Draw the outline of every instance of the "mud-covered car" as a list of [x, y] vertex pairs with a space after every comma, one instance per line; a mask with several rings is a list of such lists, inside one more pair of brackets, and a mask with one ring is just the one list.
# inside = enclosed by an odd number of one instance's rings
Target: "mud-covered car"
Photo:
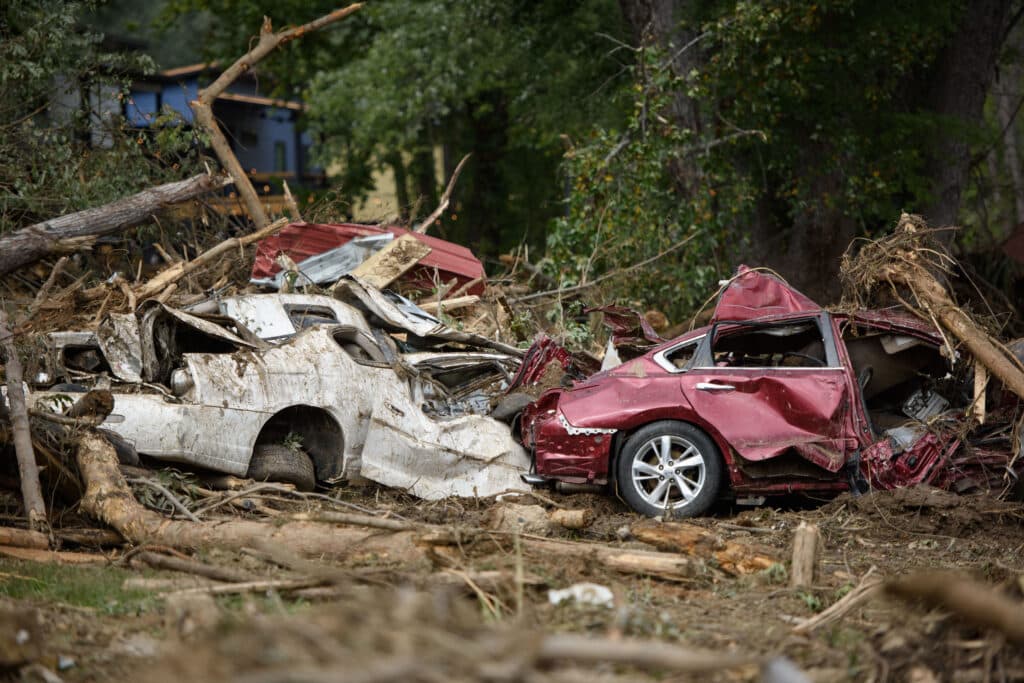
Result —
[[964, 416], [975, 397], [973, 362], [952, 352], [936, 329], [895, 310], [830, 313], [771, 275], [743, 268], [722, 292], [710, 324], [655, 347], [646, 353], [567, 388], [549, 390], [522, 412], [518, 432], [534, 458], [529, 483], [613, 484], [618, 495], [639, 512], [651, 516], [693, 516], [702, 514], [719, 498], [728, 494], [744, 502], [757, 502], [771, 494], [830, 492], [927, 484], [960, 490], [998, 488], [1017, 476], [1007, 468], [1012, 461], [1012, 420], [991, 420], [980, 427]]
[[99, 386], [111, 389], [115, 407], [101, 427], [114, 434], [119, 446], [161, 460], [185, 463], [236, 475], [290, 482], [308, 490], [317, 481], [333, 481], [360, 476], [425, 497], [488, 495], [522, 485], [519, 475], [528, 468], [528, 456], [510, 435], [507, 425], [488, 417], [491, 397], [501, 393], [519, 368], [521, 352], [493, 341], [451, 329], [409, 303], [351, 279], [336, 292], [339, 297], [286, 294], [249, 295], [220, 300], [197, 310], [183, 311], [152, 301], [131, 314], [108, 316], [96, 332], [54, 334], [44, 377], [52, 386], [36, 388], [32, 397], [37, 406], [58, 411], [80, 391]]

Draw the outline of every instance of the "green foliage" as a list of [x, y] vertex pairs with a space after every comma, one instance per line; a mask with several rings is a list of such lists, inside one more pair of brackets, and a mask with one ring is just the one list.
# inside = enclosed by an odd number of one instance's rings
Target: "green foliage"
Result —
[[[319, 162], [338, 172], [339, 198], [353, 203], [367, 194], [375, 171], [387, 168], [402, 176], [399, 196], [407, 212], [420, 198], [420, 217], [430, 212], [447, 177], [463, 154], [473, 154], [457, 185], [451, 212], [437, 227], [441, 235], [464, 243], [486, 254], [515, 245], [526, 238], [540, 244], [548, 222], [557, 213], [564, 183], [558, 178], [562, 133], [573, 134], [597, 122], [613, 121], [613, 104], [600, 87], [622, 69], [618, 61], [608, 55], [615, 45], [600, 33], [620, 36], [623, 32], [616, 0], [479, 0], [376, 0], [334, 27], [304, 37], [259, 66], [276, 77], [282, 92], [304, 92]], [[276, 27], [308, 21], [336, 7], [334, 3], [293, 0], [250, 2], [234, 0], [171, 0], [171, 15], [202, 11], [215, 17], [206, 41], [213, 56], [231, 60], [243, 52], [266, 14]], [[432, 152], [440, 147], [446, 153], [443, 174], [435, 173]]]
[[54, 0], [11, 0], [0, 8], [0, 232], [119, 198], [156, 183], [181, 178], [199, 159], [193, 137], [165, 117], [158, 121], [156, 134], [128, 129], [116, 106], [126, 95], [132, 75], [152, 71], [152, 62], [145, 56], [103, 51], [100, 35], [80, 28], [79, 16], [95, 7], [92, 2], [66, 2]]
[[[703, 17], [710, 41], [706, 66], [693, 80], [692, 95], [712, 106], [722, 132], [731, 128], [763, 130], [765, 139], [748, 138], [735, 151], [735, 162], [763, 179], [762, 193], [774, 206], [783, 225], [798, 214], [819, 206], [855, 217], [863, 227], [889, 223], [903, 205], [920, 205], [927, 200], [928, 183], [923, 173], [924, 154], [937, 135], [950, 133], [949, 123], [927, 112], [912, 86], [946, 42], [961, 8], [957, 2], [872, 3], [861, 0], [772, 0], [768, 2], [738, 2]], [[824, 190], [820, 178], [836, 179]]]
[[[753, 195], [744, 178], [724, 161], [717, 147], [664, 115], [684, 81], [674, 74], [663, 51], [651, 47], [640, 51], [634, 86], [620, 94], [630, 100], [630, 115], [623, 132], [596, 127], [585, 141], [572, 147], [565, 157], [565, 165], [573, 181], [567, 215], [556, 220], [548, 237], [545, 269], [565, 286], [592, 280], [599, 274], [628, 267], [668, 251], [661, 259], [640, 270], [611, 281], [610, 298], [629, 301], [639, 306], [656, 305], [671, 316], [695, 309], [719, 277], [729, 269], [728, 254], [721, 253], [730, 235], [739, 235]], [[684, 183], [692, 186], [695, 191], [682, 193]]]

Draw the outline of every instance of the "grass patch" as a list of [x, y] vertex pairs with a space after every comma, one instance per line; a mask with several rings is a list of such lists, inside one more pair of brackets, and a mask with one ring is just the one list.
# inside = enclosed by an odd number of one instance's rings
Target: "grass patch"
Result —
[[155, 595], [147, 591], [123, 590], [122, 585], [126, 578], [140, 576], [139, 572], [109, 566], [67, 565], [39, 563], [9, 558], [0, 558], [0, 596], [35, 602], [57, 603], [95, 610], [104, 614], [117, 615], [140, 613], [153, 608], [157, 600]]

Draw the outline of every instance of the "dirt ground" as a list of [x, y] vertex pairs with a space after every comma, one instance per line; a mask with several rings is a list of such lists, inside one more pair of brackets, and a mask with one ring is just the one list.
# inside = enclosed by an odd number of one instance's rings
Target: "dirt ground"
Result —
[[[680, 582], [614, 572], [585, 555], [568, 559], [517, 547], [506, 535], [487, 547], [461, 548], [457, 570], [471, 575], [491, 570], [519, 571], [523, 581], [492, 585], [437, 581], [435, 568], [416, 559], [354, 557], [321, 565], [325, 570], [340, 571], [331, 590], [251, 593], [223, 596], [167, 595], [195, 577], [136, 567], [122, 548], [106, 551], [104, 563], [75, 566], [51, 565], [0, 557], [0, 607], [35, 607], [41, 618], [41, 649], [36, 662], [65, 681], [210, 681], [538, 680], [624, 679], [798, 682], [800, 678], [762, 678], [757, 666], [742, 666], [713, 673], [683, 675], [639, 669], [626, 664], [579, 665], [547, 660], [539, 643], [544, 634], [579, 633], [616, 639], [645, 638], [718, 652], [787, 657], [815, 681], [1024, 681], [1024, 653], [997, 634], [977, 630], [951, 615], [876, 597], [807, 635], [793, 627], [834, 604], [867, 577], [896, 577], [920, 570], [956, 570], [1003, 590], [1014, 605], [1021, 599], [1024, 507], [1015, 503], [915, 489], [816, 503], [786, 501], [786, 507], [722, 508], [695, 523], [728, 540], [765, 547], [781, 564], [751, 575], [733, 577], [714, 569]], [[426, 503], [380, 488], [336, 491], [347, 504], [409, 520], [467, 528], [482, 526], [495, 502], [463, 499]], [[548, 494], [544, 506], [589, 507], [598, 515], [588, 530], [552, 532], [555, 537], [651, 550], [628, 537], [628, 528], [640, 519], [611, 496]], [[824, 545], [817, 582], [808, 589], [789, 589], [787, 574], [793, 531], [803, 521], [819, 524]], [[258, 554], [213, 552], [199, 556], [203, 561], [271, 579], [289, 575], [287, 570]], [[548, 590], [588, 581], [612, 589], [614, 607], [549, 602]], [[48, 680], [31, 666], [19, 680]], [[302, 508], [314, 511], [327, 504], [307, 501]]]

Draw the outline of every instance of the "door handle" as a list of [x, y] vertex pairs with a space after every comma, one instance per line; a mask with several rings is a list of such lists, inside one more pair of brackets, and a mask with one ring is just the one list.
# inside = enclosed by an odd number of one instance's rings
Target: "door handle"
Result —
[[711, 383], [709, 382], [698, 382], [696, 385], [696, 389], [704, 391], [735, 391], [735, 386], [731, 385]]

